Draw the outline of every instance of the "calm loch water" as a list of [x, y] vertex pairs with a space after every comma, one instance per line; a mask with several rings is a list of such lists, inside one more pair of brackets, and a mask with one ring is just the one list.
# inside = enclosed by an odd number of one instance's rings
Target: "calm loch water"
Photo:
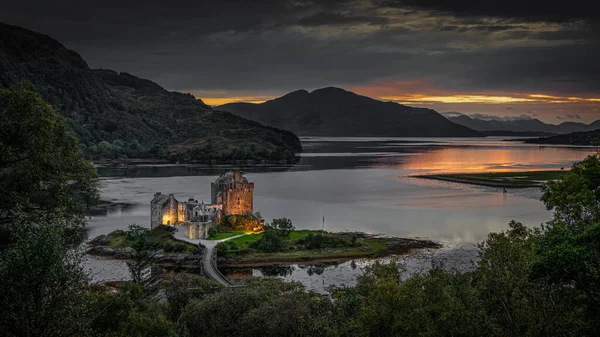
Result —
[[[467, 139], [379, 138], [303, 138], [304, 150], [297, 165], [262, 168], [245, 168], [247, 178], [255, 183], [254, 208], [268, 220], [279, 217], [289, 217], [297, 228], [320, 229], [325, 216], [325, 229], [336, 231], [362, 231], [396, 236], [429, 238], [444, 243], [447, 248], [437, 253], [424, 252], [409, 263], [415, 270], [431, 262], [431, 254], [451, 259], [462, 259], [462, 251], [484, 239], [488, 233], [506, 229], [509, 221], [514, 219], [535, 227], [550, 219], [550, 214], [539, 200], [539, 189], [514, 190], [504, 194], [500, 189], [418, 179], [410, 176], [425, 173], [506, 171], [568, 168], [573, 162], [578, 161], [595, 152], [595, 148], [550, 147], [503, 141], [499, 138]], [[89, 238], [135, 223], [149, 225], [149, 203], [154, 192], [173, 193], [182, 201], [190, 197], [207, 201], [210, 197], [210, 184], [220, 173], [218, 169], [199, 168], [187, 169], [194, 176], [183, 176], [181, 167], [166, 166], [161, 168], [151, 168], [152, 175], [167, 175], [163, 177], [145, 177], [148, 170], [121, 173], [130, 176], [102, 178], [102, 199], [118, 202], [135, 203], [133, 207], [101, 217], [94, 217], [89, 222]], [[313, 269], [297, 266], [274, 272], [286, 278], [301, 280], [310, 287], [317, 289], [325, 284], [325, 279], [336, 280], [332, 284], [351, 284], [356, 275], [361, 272], [364, 262], [356, 262]], [[245, 271], [245, 276], [268, 274], [268, 270]], [[102, 279], [102, 272], [93, 270], [94, 279]]]

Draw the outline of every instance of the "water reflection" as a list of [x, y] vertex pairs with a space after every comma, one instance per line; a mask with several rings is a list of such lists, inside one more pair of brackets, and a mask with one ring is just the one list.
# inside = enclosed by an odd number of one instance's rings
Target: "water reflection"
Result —
[[[326, 216], [326, 229], [334, 231], [361, 231], [405, 237], [431, 238], [453, 247], [469, 247], [485, 238], [488, 233], [506, 229], [509, 221], [514, 219], [537, 227], [551, 217], [539, 199], [540, 189], [512, 190], [505, 194], [498, 188], [470, 186], [446, 182], [417, 179], [409, 176], [425, 172], [452, 172], [554, 169], [566, 167], [594, 152], [593, 148], [545, 147], [501, 141], [497, 139], [335, 139], [312, 138], [303, 142], [306, 153], [316, 154], [301, 157], [297, 165], [270, 168], [260, 167], [248, 167], [248, 179], [255, 182], [254, 208], [267, 219], [282, 217], [291, 218], [297, 228], [320, 229], [322, 216]], [[116, 177], [102, 179], [101, 199], [119, 203], [130, 203], [136, 206], [107, 212], [106, 216], [95, 216], [89, 222], [89, 237], [125, 228], [128, 224], [137, 223], [149, 226], [150, 216], [149, 202], [155, 192], [174, 193], [182, 200], [192, 197], [199, 200], [210, 200], [210, 184], [222, 169], [189, 169], [182, 177], [178, 167], [173, 177], [167, 169], [161, 177]], [[253, 275], [267, 275], [271, 272], [287, 279], [306, 279], [309, 285], [312, 278], [336, 279], [335, 284], [344, 284], [363, 271], [364, 262], [356, 261], [338, 265], [312, 266], [294, 266], [277, 270], [254, 270]]]

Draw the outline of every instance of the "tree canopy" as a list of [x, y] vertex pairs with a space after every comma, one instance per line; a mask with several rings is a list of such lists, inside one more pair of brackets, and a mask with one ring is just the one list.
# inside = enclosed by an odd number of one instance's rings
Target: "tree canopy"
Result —
[[17, 225], [16, 221], [42, 224], [47, 221], [62, 220], [72, 229], [82, 229], [87, 204], [97, 201], [97, 176], [92, 165], [82, 157], [76, 137], [61, 117], [57, 116], [52, 107], [42, 99], [33, 86], [25, 83], [20, 86], [0, 90], [0, 191], [0, 225], [5, 229], [12, 225]]

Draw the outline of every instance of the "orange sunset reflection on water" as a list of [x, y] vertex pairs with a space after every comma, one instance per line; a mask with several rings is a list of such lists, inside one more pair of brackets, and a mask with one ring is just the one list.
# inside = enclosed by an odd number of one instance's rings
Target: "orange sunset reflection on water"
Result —
[[423, 173], [475, 173], [520, 171], [545, 170], [557, 170], [563, 168], [567, 169], [571, 166], [565, 163], [583, 160], [586, 156], [595, 152], [594, 148], [583, 148], [575, 150], [571, 148], [530, 146], [494, 147], [487, 147], [469, 146], [467, 147], [446, 147], [429, 149], [418, 155], [405, 157], [400, 169]]

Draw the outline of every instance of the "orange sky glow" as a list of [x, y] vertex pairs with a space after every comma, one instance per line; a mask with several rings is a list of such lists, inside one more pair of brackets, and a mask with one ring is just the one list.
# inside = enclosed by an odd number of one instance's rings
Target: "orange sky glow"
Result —
[[[581, 94], [577, 95], [533, 92], [534, 93], [504, 92], [475, 92], [471, 93], [459, 92], [437, 88], [429, 81], [423, 80], [414, 81], [377, 81], [361, 86], [340, 86], [352, 92], [384, 101], [391, 101], [406, 105], [431, 108], [441, 112], [457, 111], [467, 114], [487, 114], [507, 117], [526, 115], [554, 124], [569, 120], [584, 122], [592, 122], [600, 117], [600, 95], [588, 94]], [[200, 97], [207, 105], [216, 106], [236, 102], [261, 103], [283, 95], [288, 92], [262, 92], [258, 95], [254, 95], [250, 92], [244, 91], [241, 95], [234, 92], [192, 92], [196, 97]]]

